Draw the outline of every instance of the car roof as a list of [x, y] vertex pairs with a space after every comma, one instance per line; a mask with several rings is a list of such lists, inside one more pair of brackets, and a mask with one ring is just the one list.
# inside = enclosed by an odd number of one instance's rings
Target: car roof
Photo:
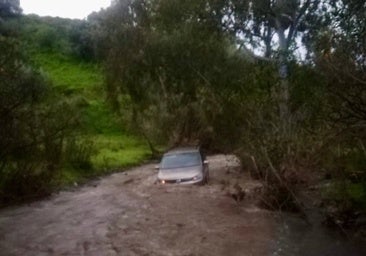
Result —
[[178, 154], [183, 153], [187, 153], [200, 152], [199, 147], [180, 147], [172, 149], [168, 151], [163, 155]]

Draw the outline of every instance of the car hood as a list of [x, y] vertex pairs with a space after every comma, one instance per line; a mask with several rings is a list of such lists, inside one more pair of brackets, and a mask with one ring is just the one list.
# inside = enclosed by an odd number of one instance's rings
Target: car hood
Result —
[[167, 180], [182, 179], [191, 178], [198, 175], [202, 175], [202, 167], [200, 166], [194, 166], [190, 167], [180, 168], [164, 169], [160, 169], [158, 174], [158, 178], [162, 180]]

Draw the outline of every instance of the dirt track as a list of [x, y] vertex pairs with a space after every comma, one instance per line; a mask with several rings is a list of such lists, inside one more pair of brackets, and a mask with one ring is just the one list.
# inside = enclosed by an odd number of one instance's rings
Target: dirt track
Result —
[[240, 174], [249, 182], [245, 186], [249, 195], [258, 184], [251, 182], [239, 172], [238, 163], [234, 157], [220, 156], [210, 157], [210, 184], [206, 186], [162, 185], [154, 184], [156, 173], [153, 169], [153, 165], [147, 165], [132, 169], [128, 172], [114, 174], [75, 191], [62, 192], [47, 200], [20, 207], [10, 208], [0, 211], [0, 255], [6, 255], [188, 255], [270, 255], [274, 247], [273, 217], [270, 213], [257, 209], [247, 200], [238, 204], [228, 194], [227, 183]]

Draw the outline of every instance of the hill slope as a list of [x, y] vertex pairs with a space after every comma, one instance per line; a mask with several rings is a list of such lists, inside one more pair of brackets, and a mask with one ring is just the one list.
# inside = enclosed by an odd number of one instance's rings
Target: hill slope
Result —
[[20, 31], [23, 41], [27, 43], [28, 52], [34, 64], [40, 68], [44, 74], [51, 82], [56, 93], [64, 97], [76, 100], [78, 108], [81, 126], [76, 140], [84, 145], [91, 154], [91, 166], [82, 170], [71, 165], [64, 166], [62, 175], [64, 182], [71, 183], [89, 176], [93, 176], [137, 164], [147, 158], [149, 154], [149, 150], [145, 142], [141, 139], [125, 132], [118, 117], [112, 112], [105, 100], [103, 85], [104, 80], [102, 70], [96, 61], [85, 60], [75, 52], [77, 47], [71, 40], [76, 33], [82, 33], [79, 28], [83, 21], [54, 18], [42, 18], [32, 15], [23, 17], [19, 22], [22, 27]]

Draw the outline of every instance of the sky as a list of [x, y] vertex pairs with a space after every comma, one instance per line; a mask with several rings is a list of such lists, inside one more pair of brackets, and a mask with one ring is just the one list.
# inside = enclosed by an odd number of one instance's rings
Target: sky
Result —
[[24, 14], [36, 14], [40, 16], [56, 16], [65, 18], [78, 19], [83, 19], [87, 17], [91, 13], [94, 11], [98, 11], [102, 8], [105, 8], [109, 6], [112, 0], [20, 0], [20, 4]]

